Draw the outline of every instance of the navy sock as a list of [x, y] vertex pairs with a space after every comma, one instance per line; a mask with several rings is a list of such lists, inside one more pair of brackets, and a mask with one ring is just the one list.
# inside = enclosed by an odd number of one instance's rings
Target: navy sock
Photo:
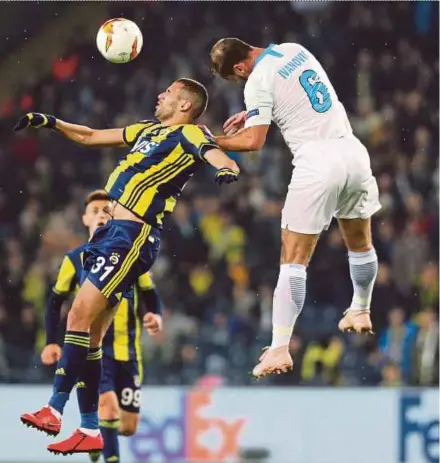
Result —
[[87, 355], [85, 366], [78, 379], [77, 388], [77, 393], [79, 408], [81, 416], [81, 427], [89, 429], [98, 429], [99, 425], [98, 415], [99, 395], [99, 385], [101, 377], [102, 367], [102, 351], [101, 347], [96, 347], [94, 348], [90, 348]]
[[101, 433], [104, 441], [104, 447], [103, 452], [104, 458], [106, 463], [119, 463], [119, 441], [118, 443], [119, 428], [120, 420], [100, 420], [99, 424]]
[[53, 390], [53, 394], [48, 404], [62, 414], [66, 403], [73, 388], [86, 363], [86, 359], [89, 346], [90, 337], [88, 332], [66, 331], [62, 355], [57, 367], [55, 374]]

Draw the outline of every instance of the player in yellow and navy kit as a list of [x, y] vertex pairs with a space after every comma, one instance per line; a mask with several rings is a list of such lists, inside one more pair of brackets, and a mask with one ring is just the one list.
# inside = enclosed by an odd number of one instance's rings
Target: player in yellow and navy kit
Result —
[[171, 213], [185, 185], [205, 162], [217, 168], [215, 179], [218, 184], [233, 182], [238, 179], [239, 169], [235, 162], [220, 150], [212, 135], [194, 123], [205, 111], [209, 97], [204, 86], [192, 79], [179, 79], [159, 95], [154, 119], [143, 121], [125, 128], [98, 130], [61, 121], [50, 115], [30, 113], [18, 120], [15, 130], [20, 130], [30, 126], [51, 128], [73, 141], [85, 146], [129, 146], [129, 153], [122, 157], [107, 182], [106, 190], [115, 202], [111, 212], [113, 218], [105, 226], [98, 229], [84, 251], [84, 271], [81, 277], [81, 285], [68, 316], [63, 353], [58, 365], [61, 374], [55, 374], [53, 394], [48, 404], [37, 412], [22, 414], [21, 419], [25, 424], [54, 435], [60, 432], [62, 414], [72, 388], [80, 376], [87, 382], [87, 397], [79, 402], [81, 425], [69, 439], [47, 446], [49, 451], [64, 454], [95, 451], [102, 449], [103, 444], [98, 425], [97, 402], [100, 371], [96, 363], [87, 361], [87, 356], [98, 351], [106, 328], [113, 315], [111, 309], [137, 278], [149, 270], [157, 257], [164, 218]]
[[[118, 463], [119, 457], [118, 433], [126, 436], [135, 434], [139, 421], [140, 399], [140, 387], [143, 377], [141, 346], [142, 322], [151, 335], [161, 329], [161, 302], [150, 275], [146, 273], [139, 278], [136, 284], [124, 293], [113, 320], [103, 339], [103, 372], [100, 384], [100, 398], [99, 405], [100, 427], [104, 440], [103, 454], [107, 463]], [[68, 252], [64, 258], [48, 300], [46, 311], [46, 345], [42, 353], [42, 362], [48, 366], [58, 361], [61, 355], [61, 349], [58, 337], [60, 333], [60, 317], [62, 305], [70, 295], [79, 289], [79, 282], [82, 271], [85, 243]], [[90, 238], [98, 227], [105, 225], [109, 218], [110, 197], [104, 190], [95, 190], [86, 197], [83, 223], [89, 230]], [[80, 382], [78, 392], [82, 394]], [[93, 455], [96, 461], [97, 455]]]

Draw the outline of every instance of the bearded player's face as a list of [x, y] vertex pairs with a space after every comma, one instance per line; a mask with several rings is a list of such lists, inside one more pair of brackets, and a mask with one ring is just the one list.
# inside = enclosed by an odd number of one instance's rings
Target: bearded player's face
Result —
[[155, 110], [155, 117], [161, 120], [166, 119], [171, 117], [175, 114], [179, 104], [180, 100], [180, 93], [182, 89], [182, 84], [178, 82], [175, 82], [158, 96], [157, 104]]

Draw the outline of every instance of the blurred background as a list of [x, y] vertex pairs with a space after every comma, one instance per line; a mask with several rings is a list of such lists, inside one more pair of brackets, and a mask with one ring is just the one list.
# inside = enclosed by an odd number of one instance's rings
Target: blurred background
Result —
[[[179, 76], [193, 77], [207, 85], [210, 95], [209, 109], [201, 122], [218, 135], [226, 118], [243, 109], [242, 88], [211, 77], [208, 53], [214, 42], [223, 36], [237, 36], [262, 48], [271, 42], [300, 42], [320, 59], [348, 113], [355, 133], [369, 149], [383, 207], [374, 218], [374, 243], [381, 263], [371, 306], [376, 337], [341, 336], [336, 322], [352, 300], [346, 251], [336, 226], [322, 236], [308, 273], [307, 300], [290, 345], [295, 365], [292, 373], [256, 382], [249, 375], [262, 347], [270, 343], [272, 294], [278, 276], [280, 240], [280, 213], [291, 173], [291, 155], [274, 127], [262, 152], [251, 154], [230, 153], [244, 172], [238, 183], [219, 190], [208, 167], [190, 183], [164, 231], [160, 256], [152, 271], [165, 306], [163, 335], [156, 339], [144, 337], [145, 384], [143, 429], [124, 446], [125, 461], [267, 461], [282, 463], [438, 462], [438, 405], [439, 359], [438, 300], [439, 207], [438, 203], [439, 101], [438, 2], [316, 2], [75, 2], [21, 2], [1, 4], [0, 76], [0, 376], [2, 400], [14, 421], [27, 405], [20, 398], [49, 391], [53, 370], [41, 366], [39, 355], [45, 342], [43, 308], [64, 253], [88, 239], [80, 219], [85, 194], [103, 186], [122, 151], [109, 149], [85, 150], [45, 130], [12, 134], [12, 125], [24, 113], [35, 110], [55, 115], [61, 119], [97, 128], [120, 127], [151, 115], [158, 94]], [[134, 62], [118, 66], [105, 61], [94, 46], [98, 26], [111, 17], [126, 17], [138, 23], [144, 35], [144, 49]], [[45, 458], [44, 446], [36, 450], [0, 452], [0, 461], [30, 463]], [[234, 422], [234, 417], [241, 417], [227, 447], [226, 431], [215, 437], [216, 425]], [[179, 437], [167, 436], [167, 417], [183, 416]], [[196, 401], [209, 404], [216, 419], [198, 418]], [[356, 452], [366, 439], [371, 443], [370, 434], [380, 440], [374, 450]], [[209, 397], [194, 387], [210, 385]], [[216, 438], [226, 451], [214, 453]], [[409, 408], [417, 406], [419, 411], [406, 420]], [[353, 433], [352, 440], [344, 441], [344, 433]], [[269, 431], [265, 426], [279, 414]], [[309, 440], [319, 441], [318, 451]]]

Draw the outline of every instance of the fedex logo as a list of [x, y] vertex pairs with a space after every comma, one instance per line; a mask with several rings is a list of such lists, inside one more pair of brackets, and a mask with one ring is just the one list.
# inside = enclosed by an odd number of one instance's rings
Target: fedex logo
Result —
[[[419, 392], [415, 394], [403, 396], [400, 400], [399, 421], [400, 425], [399, 454], [399, 463], [408, 463], [416, 461], [431, 463], [439, 463], [439, 418], [430, 420], [425, 417], [421, 418], [422, 404], [422, 396]], [[438, 414], [438, 403], [435, 410], [431, 411]], [[422, 457], [417, 460], [416, 453]]]
[[228, 420], [218, 417], [205, 417], [201, 415], [211, 403], [211, 392], [206, 390], [195, 390], [183, 395], [180, 400], [180, 407], [177, 411], [175, 416], [167, 416], [160, 420], [154, 420], [147, 416], [141, 416], [138, 433], [130, 439], [130, 449], [136, 460], [144, 462], [159, 459], [168, 463], [188, 461], [198, 462], [209, 461], [216, 461], [221, 462], [235, 456], [238, 451], [241, 432], [245, 423], [245, 419]]

